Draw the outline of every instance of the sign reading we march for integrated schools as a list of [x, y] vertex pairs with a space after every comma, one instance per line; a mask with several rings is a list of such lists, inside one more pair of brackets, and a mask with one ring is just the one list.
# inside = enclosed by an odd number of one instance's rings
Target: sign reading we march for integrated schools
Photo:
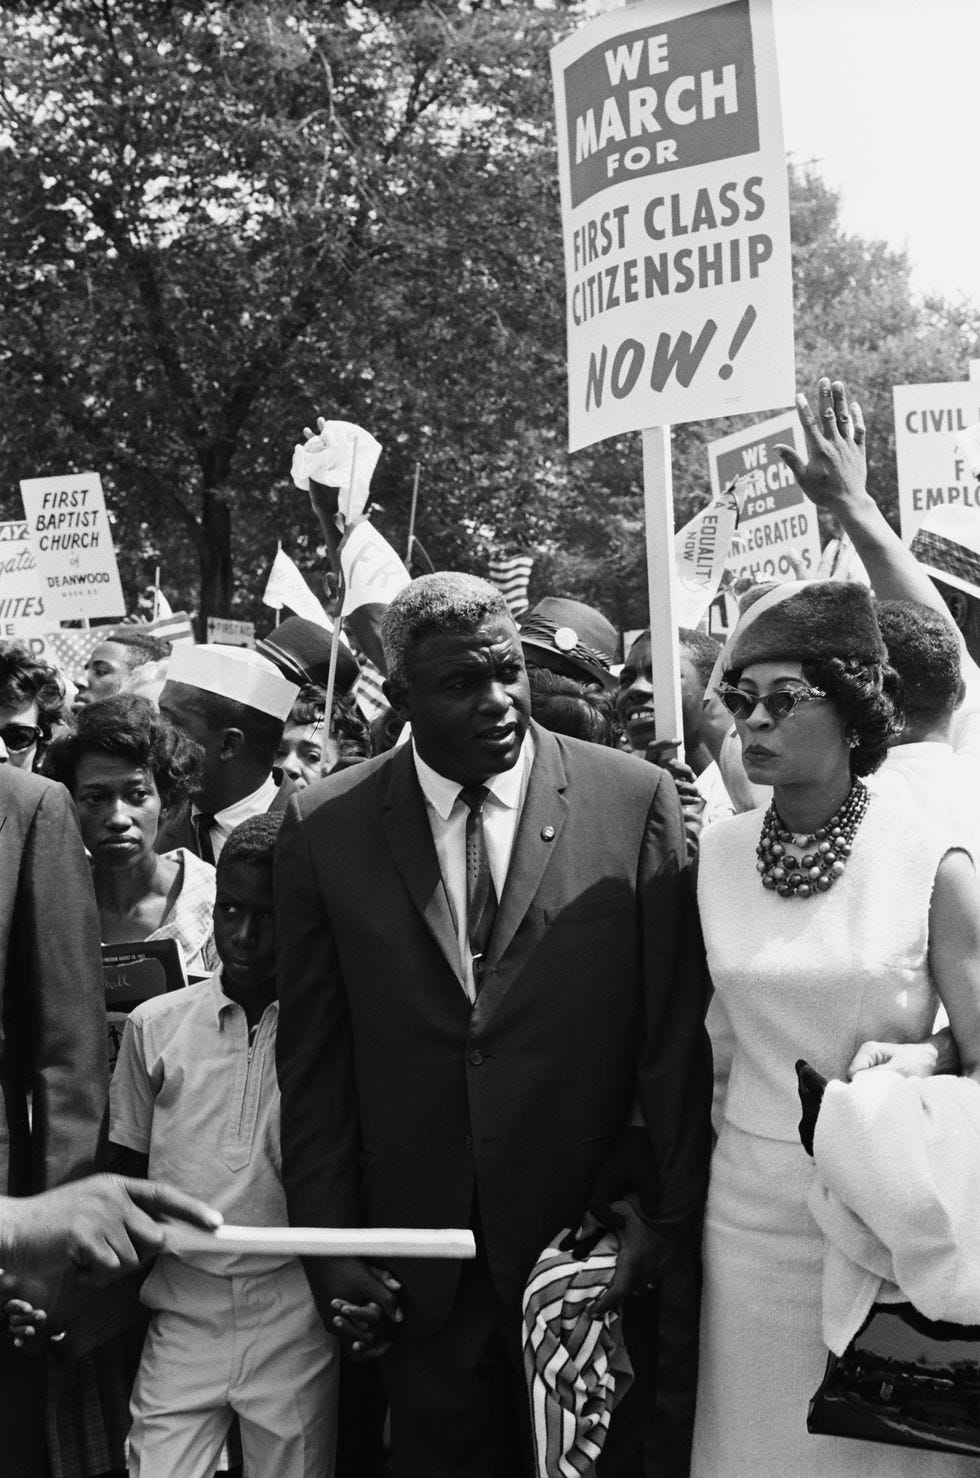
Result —
[[[806, 459], [805, 442], [796, 411], [791, 411], [708, 444], [708, 453], [712, 488], [715, 496], [736, 476], [746, 479], [738, 485], [742, 508], [727, 566], [736, 579], [746, 576], [785, 580], [814, 577], [820, 560], [821, 548], [816, 510], [803, 493], [789, 468], [784, 464], [775, 449], [780, 444], [792, 446]], [[798, 576], [789, 554], [797, 555], [803, 567]]]
[[894, 386], [895, 439], [902, 540], [909, 544], [929, 510], [945, 504], [973, 508], [980, 520], [980, 486], [956, 438], [980, 420], [980, 381]]
[[793, 402], [794, 388], [793, 323], [788, 199], [770, 0], [732, 0], [711, 6], [702, 0], [640, 0], [589, 22], [551, 52], [556, 104], [567, 296], [570, 449], [641, 428], [768, 409]]
[[124, 616], [126, 610], [101, 483], [98, 473], [24, 479], [20, 485], [30, 541], [36, 561], [50, 626], [69, 620]]

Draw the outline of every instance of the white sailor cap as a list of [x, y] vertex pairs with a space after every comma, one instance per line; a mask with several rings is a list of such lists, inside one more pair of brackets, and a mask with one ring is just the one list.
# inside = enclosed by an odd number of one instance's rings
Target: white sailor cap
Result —
[[200, 644], [178, 643], [174, 645], [166, 679], [234, 700], [283, 721], [287, 718], [300, 690], [296, 684], [289, 682], [272, 662], [254, 650], [217, 644]]

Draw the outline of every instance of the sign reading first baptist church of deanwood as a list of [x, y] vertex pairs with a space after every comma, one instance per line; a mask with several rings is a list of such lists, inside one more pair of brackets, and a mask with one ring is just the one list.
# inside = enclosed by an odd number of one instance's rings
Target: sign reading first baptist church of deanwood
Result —
[[96, 473], [24, 479], [20, 484], [28, 533], [47, 610], [52, 626], [64, 621], [123, 616], [126, 612], [101, 481]]
[[794, 393], [793, 318], [788, 200], [770, 0], [731, 0], [710, 6], [703, 0], [643, 0], [604, 14], [578, 30], [553, 50], [567, 294], [570, 449], [636, 429], [792, 405]]

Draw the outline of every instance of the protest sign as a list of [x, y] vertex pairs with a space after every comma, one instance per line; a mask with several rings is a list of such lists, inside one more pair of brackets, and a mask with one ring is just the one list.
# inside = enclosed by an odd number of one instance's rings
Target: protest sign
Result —
[[48, 616], [60, 622], [82, 619], [122, 617], [126, 611], [100, 477], [93, 473], [21, 480], [20, 485], [29, 534], [43, 588]]
[[976, 509], [980, 518], [980, 487], [958, 439], [980, 419], [980, 383], [972, 381], [894, 386], [895, 437], [901, 536], [909, 544], [928, 512], [939, 505], [950, 504]]
[[734, 479], [707, 507], [703, 508], [676, 534], [674, 544], [678, 592], [676, 620], [679, 627], [696, 629], [702, 622], [718, 591], [722, 576], [727, 564], [739, 514], [739, 502]]
[[41, 633], [50, 622], [45, 613], [45, 600], [25, 521], [11, 521], [0, 523], [0, 638], [17, 638]]
[[251, 648], [255, 647], [255, 626], [253, 622], [220, 617], [208, 616], [207, 621], [207, 639], [208, 643], [225, 644], [240, 647]]
[[[807, 455], [802, 430], [795, 412], [788, 412], [707, 444], [711, 481], [714, 496], [736, 476], [742, 479], [738, 487], [742, 510], [727, 564], [735, 579], [746, 577], [783, 581], [815, 577], [820, 559], [820, 537], [816, 511], [776, 451], [777, 444], [793, 445], [805, 460]], [[803, 568], [798, 569], [791, 556], [795, 556]]]
[[572, 450], [633, 430], [765, 409], [792, 402], [794, 391], [793, 317], [788, 201], [770, 0], [639, 0], [582, 27], [552, 50], [565, 256], [569, 375], [569, 443]]

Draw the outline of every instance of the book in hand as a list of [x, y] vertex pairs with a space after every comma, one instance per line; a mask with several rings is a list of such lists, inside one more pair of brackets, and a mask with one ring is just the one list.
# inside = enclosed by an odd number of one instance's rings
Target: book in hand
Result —
[[179, 942], [173, 938], [102, 945], [102, 956], [107, 1010], [128, 1012], [143, 1001], [187, 985], [188, 979]]
[[102, 946], [103, 973], [108, 1023], [108, 1053], [110, 1073], [114, 1069], [127, 1016], [134, 1007], [151, 998], [187, 986], [188, 979], [180, 943], [174, 939], [106, 944]]

